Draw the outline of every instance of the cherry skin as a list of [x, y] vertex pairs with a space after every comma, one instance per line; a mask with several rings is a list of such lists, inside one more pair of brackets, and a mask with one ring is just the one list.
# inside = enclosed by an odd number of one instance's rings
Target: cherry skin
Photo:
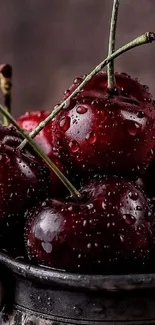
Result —
[[[43, 128], [41, 132], [39, 132], [35, 138], [35, 140], [42, 148], [46, 154], [55, 164], [61, 171], [63, 173], [65, 173], [65, 169], [63, 165], [56, 155], [53, 150], [53, 123], [51, 120], [48, 125]], [[18, 118], [17, 121], [22, 128], [29, 133], [35, 129], [50, 113], [50, 112], [41, 110], [43, 111], [33, 111], [27, 112], [23, 115]], [[62, 196], [66, 194], [66, 189], [63, 184], [53, 171], [51, 170], [50, 172], [51, 178], [50, 195]]]
[[141, 272], [147, 269], [152, 251], [152, 217], [148, 200], [140, 189], [136, 188], [134, 184], [123, 179], [115, 177], [106, 178], [92, 181], [82, 190], [84, 201], [75, 203], [73, 202], [65, 202], [49, 199], [33, 207], [27, 214], [27, 219], [25, 227], [25, 245], [29, 259], [36, 263], [73, 272], [88, 273], [120, 273]]
[[16, 147], [21, 143], [23, 139], [21, 135], [17, 132], [16, 128], [12, 126], [11, 127], [7, 127], [0, 125], [0, 144], [2, 144], [7, 145], [12, 147]]
[[16, 217], [23, 209], [27, 207], [29, 201], [33, 202], [37, 200], [43, 195], [44, 191], [48, 190], [48, 185], [47, 187], [49, 181], [48, 172], [44, 165], [39, 162], [38, 163], [38, 159], [27, 151], [21, 152], [14, 148], [1, 144], [0, 147], [0, 191], [1, 195], [0, 206], [0, 221], [4, 219], [9, 216], [13, 216]]
[[[18, 124], [27, 132], [29, 133], [35, 129], [50, 113], [49, 111], [29, 111], [31, 112], [26, 112], [24, 115], [20, 116], [17, 120]], [[49, 156], [53, 154], [52, 141], [52, 124], [51, 122], [39, 132], [40, 133], [36, 135], [35, 140], [42, 148], [47, 155]]]
[[[116, 80], [117, 90], [111, 93], [107, 88], [107, 75], [104, 73], [100, 73], [93, 78], [78, 95], [69, 102], [67, 107], [59, 112], [54, 122], [54, 146], [61, 158], [71, 171], [86, 175], [100, 171], [113, 174], [127, 176], [138, 176], [144, 173], [153, 157], [155, 143], [154, 110], [152, 98], [145, 87], [125, 74], [116, 74]], [[65, 94], [64, 98], [67, 98], [82, 80], [78, 78], [71, 87]]]

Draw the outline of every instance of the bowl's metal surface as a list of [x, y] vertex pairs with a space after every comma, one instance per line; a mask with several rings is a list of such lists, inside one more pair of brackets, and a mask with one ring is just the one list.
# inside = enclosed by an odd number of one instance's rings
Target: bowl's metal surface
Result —
[[[115, 276], [89, 275], [70, 274], [62, 271], [56, 271], [46, 268], [32, 266], [10, 258], [4, 254], [0, 254], [0, 262], [4, 267], [4, 272], [6, 272], [6, 280], [4, 284], [6, 290], [5, 299], [5, 310], [2, 314], [1, 324], [14, 325], [71, 325], [75, 324], [78, 325], [116, 324], [120, 325], [127, 324], [137, 325], [142, 324], [155, 324], [155, 274]], [[4, 318], [6, 312], [9, 314], [9, 318]]]

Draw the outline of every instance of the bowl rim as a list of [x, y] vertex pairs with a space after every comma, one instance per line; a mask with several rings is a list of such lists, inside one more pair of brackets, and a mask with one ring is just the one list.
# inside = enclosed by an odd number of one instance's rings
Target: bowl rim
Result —
[[50, 287], [55, 286], [68, 289], [71, 289], [98, 291], [116, 292], [123, 291], [143, 290], [150, 289], [155, 289], [155, 273], [144, 274], [112, 275], [98, 275], [71, 273], [69, 273], [63, 270], [56, 270], [46, 267], [42, 266], [38, 266], [32, 265], [16, 259], [9, 257], [7, 254], [0, 252], [0, 263], [2, 264], [14, 274], [14, 275], [26, 280], [35, 281], [39, 282], [41, 284], [46, 284]]

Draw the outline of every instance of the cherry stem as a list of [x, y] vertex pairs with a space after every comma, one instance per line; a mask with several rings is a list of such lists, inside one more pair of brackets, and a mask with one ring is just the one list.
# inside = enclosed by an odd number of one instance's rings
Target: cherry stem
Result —
[[[114, 0], [113, 2], [113, 6], [111, 19], [110, 32], [109, 39], [109, 43], [108, 56], [110, 56], [113, 52], [114, 54], [115, 48], [116, 30], [117, 24], [118, 12], [119, 4], [119, 0]], [[107, 69], [108, 83], [108, 87], [110, 90], [114, 89], [116, 85], [114, 69], [114, 60], [113, 60], [108, 64]]]
[[[38, 155], [39, 155], [48, 166], [48, 167], [54, 171], [54, 172], [59, 178], [67, 188], [70, 192], [74, 199], [79, 200], [81, 197], [81, 195], [77, 190], [69, 181], [64, 175], [58, 168], [49, 158], [44, 152], [41, 148], [27, 133], [24, 129], [22, 129], [10, 113], [4, 108], [0, 105], [0, 112], [15, 126], [24, 138], [26, 138], [27, 141]], [[17, 149], [19, 150], [19, 146]]]
[[[146, 33], [140, 36], [122, 47], [109, 56], [97, 66], [95, 68], [92, 72], [88, 74], [84, 80], [81, 83], [70, 95], [70, 96], [59, 105], [55, 107], [55, 108], [44, 121], [43, 121], [28, 135], [33, 138], [54, 118], [59, 113], [61, 109], [68, 105], [71, 99], [78, 94], [87, 83], [90, 80], [99, 72], [110, 62], [122, 54], [135, 47], [155, 41], [155, 33], [153, 32], [146, 32]], [[21, 149], [26, 145], [27, 141], [26, 139], [17, 147]]]
[[[0, 65], [0, 85], [3, 95], [4, 100], [4, 104], [5, 110], [11, 113], [11, 97], [12, 79], [12, 67], [8, 64], [4, 64]], [[9, 125], [9, 121], [3, 114], [3, 125], [7, 126]]]

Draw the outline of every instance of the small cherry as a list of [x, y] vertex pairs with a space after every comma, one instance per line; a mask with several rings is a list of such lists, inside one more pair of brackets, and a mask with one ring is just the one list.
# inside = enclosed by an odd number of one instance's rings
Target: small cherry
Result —
[[[35, 140], [40, 146], [44, 151], [45, 153], [55, 164], [64, 174], [65, 170], [60, 160], [56, 156], [53, 150], [53, 123], [52, 121], [46, 126], [36, 135]], [[18, 118], [17, 121], [20, 126], [27, 132], [29, 133], [35, 129], [50, 113], [47, 111], [42, 111], [44, 110], [40, 111], [33, 111], [27, 112], [23, 115]], [[53, 171], [51, 170], [50, 174], [51, 179], [50, 194], [53, 195], [59, 196], [63, 196], [66, 194], [66, 190], [63, 184]]]
[[10, 146], [6, 145], [0, 144], [0, 191], [1, 195], [0, 206], [0, 221], [4, 220], [5, 218], [12, 217], [16, 218], [19, 213], [27, 207], [29, 203], [33, 203], [40, 198], [43, 194], [48, 188], [49, 179], [48, 175], [48, 171], [40, 160], [25, 150], [22, 152]]
[[[49, 191], [49, 173], [44, 164], [36, 156], [25, 149], [21, 152], [13, 146], [11, 146], [5, 143], [12, 143], [17, 145], [19, 138], [15, 136], [16, 131], [14, 130], [12, 137], [10, 128], [0, 126], [0, 191], [1, 195], [0, 206], [0, 225], [1, 229], [0, 236], [0, 247], [6, 249], [9, 254], [14, 255], [14, 254], [19, 255], [19, 252], [24, 252], [23, 235], [24, 222], [23, 215], [26, 209], [47, 195]], [[2, 131], [4, 127], [4, 132]], [[8, 129], [8, 133], [6, 133]]]
[[148, 267], [152, 249], [152, 217], [148, 201], [143, 192], [134, 186], [134, 184], [123, 179], [111, 177], [98, 180], [94, 179], [81, 191], [83, 196], [83, 201], [77, 203], [60, 201], [49, 199], [33, 207], [27, 214], [27, 220], [25, 228], [25, 243], [27, 252], [29, 259], [36, 263], [60, 269], [64, 269], [68, 271], [84, 273], [119, 273], [140, 272]]

